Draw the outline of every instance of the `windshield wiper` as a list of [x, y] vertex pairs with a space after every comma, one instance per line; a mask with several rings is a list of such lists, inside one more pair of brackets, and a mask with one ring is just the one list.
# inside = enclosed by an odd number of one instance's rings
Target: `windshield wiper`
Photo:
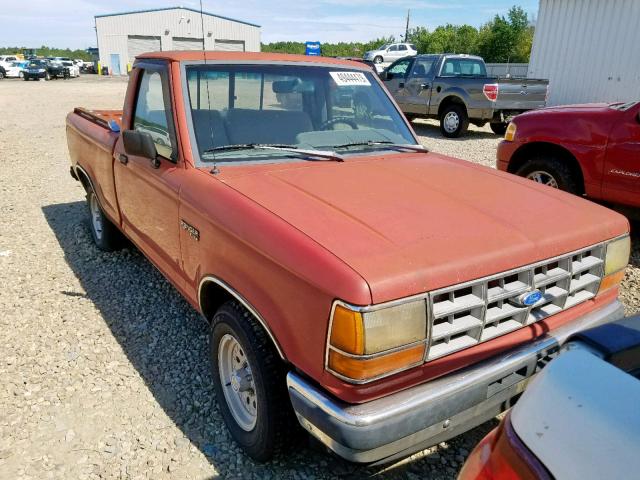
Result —
[[390, 148], [402, 149], [415, 151], [420, 152], [428, 152], [427, 148], [421, 145], [407, 144], [397, 144], [393, 142], [389, 141], [365, 141], [361, 142], [355, 142], [339, 145], [331, 147], [337, 149], [360, 146], [382, 146]]
[[310, 157], [310, 160], [330, 160], [342, 162], [344, 161], [343, 157], [336, 153], [331, 151], [312, 150], [299, 148], [294, 145], [280, 144], [262, 144], [253, 143], [249, 144], [238, 144], [219, 146], [206, 150], [201, 154], [214, 154], [217, 152], [240, 150], [256, 150], [260, 149], [265, 150], [274, 150], [294, 153]]

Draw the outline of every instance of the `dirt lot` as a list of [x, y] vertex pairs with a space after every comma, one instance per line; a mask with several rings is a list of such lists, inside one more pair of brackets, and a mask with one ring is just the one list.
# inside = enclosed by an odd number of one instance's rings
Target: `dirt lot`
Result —
[[[208, 366], [206, 325], [154, 268], [134, 248], [107, 255], [94, 248], [87, 226], [83, 189], [69, 177], [64, 118], [72, 106], [83, 105], [98, 108], [120, 108], [126, 85], [122, 80], [86, 76], [73, 80], [44, 82], [0, 81], [0, 208], [0, 422], [0, 478], [65, 478], [72, 479], [105, 478], [363, 478], [379, 472], [383, 478], [454, 478], [462, 462], [482, 435], [495, 425], [495, 421], [382, 472], [349, 465], [302, 444], [269, 465], [257, 465], [242, 455], [229, 438], [214, 401]], [[435, 123], [418, 123], [415, 127], [425, 144], [434, 150], [492, 166], [497, 138], [487, 129], [473, 129], [465, 138], [455, 141], [441, 139]], [[623, 296], [630, 313], [638, 310], [639, 251], [636, 239], [633, 266], [629, 268]]]

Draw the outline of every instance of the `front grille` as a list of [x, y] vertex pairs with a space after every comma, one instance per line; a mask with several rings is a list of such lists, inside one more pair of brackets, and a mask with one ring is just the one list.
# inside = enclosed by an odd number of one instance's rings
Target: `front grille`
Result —
[[[604, 271], [605, 245], [599, 244], [566, 255], [477, 280], [431, 292], [429, 296], [430, 317], [432, 321], [427, 347], [426, 360], [431, 360], [477, 344], [519, 329], [574, 306], [595, 296], [598, 290]], [[542, 298], [532, 306], [523, 306], [516, 301], [519, 296], [535, 289], [541, 292]]]

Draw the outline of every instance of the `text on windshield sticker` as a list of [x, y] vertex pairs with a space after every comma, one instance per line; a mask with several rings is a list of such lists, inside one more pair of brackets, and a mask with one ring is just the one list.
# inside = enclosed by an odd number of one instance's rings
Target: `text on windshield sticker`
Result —
[[370, 83], [364, 74], [360, 72], [329, 72], [331, 76], [335, 82], [338, 86], [370, 86]]

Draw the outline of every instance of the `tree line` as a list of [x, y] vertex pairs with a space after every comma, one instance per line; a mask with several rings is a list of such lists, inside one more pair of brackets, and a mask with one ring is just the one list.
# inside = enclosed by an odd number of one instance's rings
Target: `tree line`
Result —
[[[464, 24], [460, 25], [446, 24], [431, 31], [424, 27], [419, 26], [410, 30], [407, 41], [416, 45], [419, 53], [462, 53], [480, 55], [489, 63], [528, 63], [530, 54], [534, 31], [534, 27], [529, 20], [526, 13], [521, 7], [513, 6], [506, 15], [497, 15], [479, 28]], [[394, 37], [376, 39], [366, 43], [356, 42], [322, 43], [322, 56], [361, 57], [367, 50], [373, 50], [385, 44], [397, 41]], [[305, 44], [301, 42], [275, 42], [262, 45], [262, 52], [305, 54]]]
[[[85, 61], [91, 61], [92, 59], [90, 55], [85, 50], [79, 49], [71, 50], [73, 49], [64, 49], [42, 46], [35, 49], [38, 56], [45, 57], [66, 57], [74, 59], [81, 59]], [[0, 47], [0, 55], [22, 54], [24, 50], [30, 50], [30, 47]]]

